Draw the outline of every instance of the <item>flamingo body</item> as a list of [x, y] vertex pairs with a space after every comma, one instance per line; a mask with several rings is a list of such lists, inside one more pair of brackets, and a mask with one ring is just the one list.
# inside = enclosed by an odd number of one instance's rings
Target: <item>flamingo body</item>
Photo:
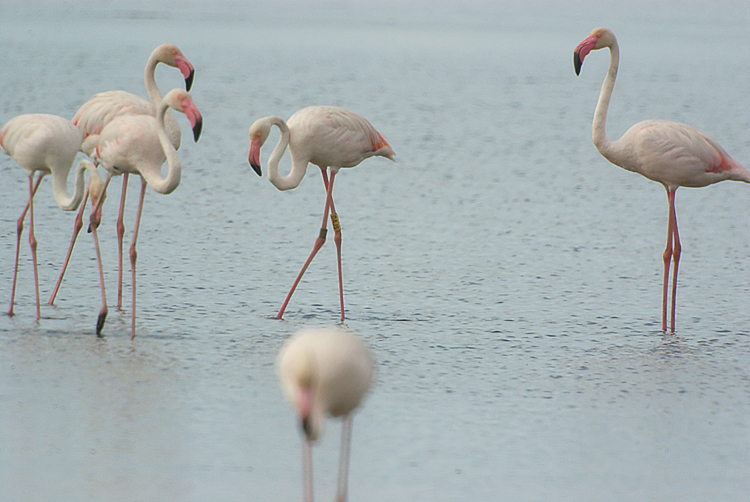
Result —
[[636, 123], [618, 140], [612, 141], [607, 138], [605, 125], [608, 108], [614, 86], [619, 64], [619, 47], [614, 33], [606, 28], [596, 28], [574, 50], [574, 67], [577, 75], [589, 51], [610, 48], [610, 65], [602, 86], [592, 125], [592, 136], [594, 144], [602, 155], [615, 165], [640, 174], [663, 185], [668, 193], [669, 209], [667, 245], [663, 256], [665, 265], [663, 289], [662, 331], [667, 332], [667, 307], [669, 275], [669, 267], [673, 263], [670, 330], [674, 333], [675, 325], [677, 275], [681, 249], [674, 202], [677, 187], [702, 187], [726, 180], [732, 180], [750, 183], [750, 173], [741, 164], [730, 157], [727, 153], [713, 138], [692, 126], [664, 120], [648, 120]]
[[[330, 212], [335, 235], [334, 239], [337, 249], [340, 306], [342, 323], [344, 319], [343, 283], [341, 261], [341, 230], [333, 199], [333, 182], [338, 170], [355, 166], [370, 157], [381, 156], [393, 160], [395, 153], [383, 136], [362, 116], [342, 108], [333, 106], [311, 106], [295, 112], [288, 122], [277, 116], [261, 118], [254, 122], [249, 131], [250, 139], [249, 162], [257, 174], [261, 175], [260, 150], [274, 125], [281, 130], [281, 138], [269, 158], [267, 175], [270, 182], [279, 190], [289, 190], [298, 186], [305, 174], [309, 162], [320, 168], [327, 194], [321, 230], [312, 250], [286, 297], [276, 317], [281, 318], [295, 289], [312, 260], [325, 241], [327, 230], [327, 219]], [[292, 165], [289, 175], [281, 176], [278, 171], [279, 161], [288, 147], [290, 151]]]
[[337, 502], [346, 501], [349, 456], [351, 440], [352, 415], [372, 385], [375, 372], [375, 362], [369, 350], [361, 339], [347, 331], [340, 329], [317, 328], [302, 330], [285, 342], [278, 356], [276, 368], [283, 392], [298, 414], [304, 434], [303, 447], [303, 458], [304, 498], [306, 502], [313, 501], [311, 443], [321, 435], [326, 415], [343, 419], [337, 495]]
[[[175, 149], [168, 136], [165, 125], [166, 111], [170, 108], [185, 114], [191, 122], [195, 141], [199, 138], [202, 126], [202, 117], [188, 92], [178, 89], [172, 89], [162, 100], [157, 109], [157, 116], [137, 115], [120, 116], [108, 124], [99, 135], [94, 157], [109, 173], [106, 181], [104, 192], [113, 175], [137, 174], [141, 176], [142, 186], [130, 251], [132, 286], [131, 338], [135, 337], [135, 268], [137, 253], [135, 249], [143, 206], [146, 185], [151, 186], [157, 193], [168, 194], [175, 190], [181, 180], [182, 165]], [[102, 197], [92, 212], [90, 227], [97, 243], [96, 230], [99, 224]], [[165, 159], [168, 163], [168, 173], [165, 179], [161, 175], [161, 167]], [[103, 277], [100, 273], [103, 291]]]
[[[27, 204], [17, 222], [17, 237], [16, 256], [10, 306], [8, 313], [12, 317], [23, 223], [28, 211], [30, 220], [29, 241], [31, 245], [34, 269], [37, 310], [37, 321], [40, 317], [40, 309], [37, 258], [37, 242], [34, 232], [33, 198], [43, 176], [52, 174], [53, 195], [59, 207], [66, 211], [73, 211], [79, 206], [84, 196], [84, 171], [89, 170], [93, 179], [99, 177], [95, 167], [91, 162], [83, 160], [77, 167], [74, 174], [74, 192], [69, 196], [67, 185], [69, 173], [81, 144], [82, 135], [71, 122], [62, 117], [46, 114], [26, 114], [10, 119], [0, 130], [0, 150], [12, 157], [24, 168], [29, 179], [29, 198]], [[35, 187], [32, 179], [35, 171], [40, 173]]]
[[340, 417], [350, 414], [356, 409], [371, 386], [374, 375], [374, 359], [361, 339], [342, 329], [307, 329], [299, 332], [285, 343], [280, 352], [277, 361], [277, 373], [285, 396], [289, 402], [293, 404], [300, 416], [305, 434], [312, 442], [322, 434], [325, 416]]
[[287, 122], [290, 132], [289, 149], [293, 156], [301, 160], [305, 159], [310, 163], [320, 167], [347, 168], [354, 167], [367, 158], [374, 156], [383, 156], [393, 160], [394, 153], [380, 133], [362, 116], [339, 107], [329, 106], [310, 106], [295, 112]]

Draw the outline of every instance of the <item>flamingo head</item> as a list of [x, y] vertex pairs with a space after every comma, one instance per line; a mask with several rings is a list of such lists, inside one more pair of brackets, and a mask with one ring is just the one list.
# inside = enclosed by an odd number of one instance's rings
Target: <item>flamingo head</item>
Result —
[[617, 42], [614, 34], [610, 29], [602, 27], [594, 29], [586, 39], [585, 39], [578, 45], [574, 51], [574, 66], [576, 75], [579, 75], [584, 59], [591, 50], [597, 50], [607, 47], [611, 47]]
[[253, 123], [249, 130], [250, 141], [249, 158], [249, 162], [255, 172], [262, 177], [262, 173], [260, 163], [260, 149], [267, 139], [270, 133], [272, 122], [266, 118], [262, 118]]
[[310, 441], [314, 441], [321, 435], [324, 423], [318, 381], [318, 372], [314, 353], [308, 349], [303, 347], [289, 345], [280, 355], [277, 368], [284, 392], [296, 410], [301, 428], [306, 437]]
[[197, 143], [201, 133], [203, 120], [201, 114], [194, 103], [190, 94], [186, 91], [179, 89], [173, 89], [164, 97], [164, 101], [170, 107], [185, 114], [189, 118], [194, 135], [194, 139]]
[[185, 81], [186, 89], [188, 92], [191, 88], [194, 76], [194, 68], [192, 65], [178, 48], [172, 44], [162, 44], [153, 51], [152, 56], [154, 58], [158, 61], [168, 65], [179, 69], [183, 75]]

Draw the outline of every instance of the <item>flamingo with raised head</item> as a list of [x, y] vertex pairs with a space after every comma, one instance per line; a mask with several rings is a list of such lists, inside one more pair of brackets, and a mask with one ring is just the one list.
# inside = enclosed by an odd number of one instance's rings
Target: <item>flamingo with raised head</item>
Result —
[[619, 140], [612, 142], [606, 136], [605, 125], [608, 107], [614, 86], [619, 62], [619, 48], [614, 33], [609, 29], [601, 27], [595, 29], [574, 50], [574, 71], [579, 74], [584, 59], [590, 51], [606, 48], [610, 48], [610, 62], [608, 71], [602, 86], [593, 121], [593, 142], [601, 154], [609, 161], [627, 170], [635, 172], [662, 184], [667, 192], [669, 207], [667, 242], [663, 256], [664, 268], [662, 314], [662, 332], [667, 332], [667, 316], [670, 264], [673, 264], [671, 296], [670, 332], [675, 332], [677, 277], [681, 248], [677, 224], [675, 205], [675, 193], [678, 187], [701, 187], [726, 180], [750, 182], [750, 173], [729, 155], [714, 139], [697, 129], [688, 125], [662, 120], [648, 120], [637, 123], [627, 130]]
[[[181, 51], [174, 44], [162, 44], [153, 50], [146, 63], [144, 81], [149, 100], [125, 91], [109, 91], [97, 93], [79, 108], [72, 120], [85, 137], [80, 150], [92, 158], [99, 140], [99, 133], [116, 117], [128, 115], [148, 115], [156, 117], [156, 108], [164, 98], [155, 81], [155, 68], [160, 63], [179, 69], [185, 80], [186, 90], [190, 90], [194, 76], [194, 68]], [[118, 251], [118, 290], [117, 309], [122, 307], [122, 276], [124, 225], [124, 208], [127, 189], [128, 177], [127, 172], [123, 177], [119, 212], [117, 221]], [[168, 110], [165, 120], [166, 129], [171, 142], [175, 149], [180, 149], [181, 135], [179, 125], [173, 113]], [[57, 285], [47, 304], [53, 304], [68, 263], [67, 258], [58, 279]], [[79, 229], [74, 228], [68, 255], [70, 258]]]
[[[385, 139], [364, 117], [340, 107], [328, 106], [312, 106], [296, 111], [287, 122], [275, 115], [259, 119], [253, 123], [249, 130], [250, 141], [249, 162], [257, 174], [261, 176], [260, 149], [268, 137], [272, 126], [277, 126], [281, 132], [280, 140], [268, 159], [268, 179], [279, 190], [293, 189], [298, 186], [305, 174], [309, 163], [316, 165], [321, 169], [326, 196], [322, 226], [311, 253], [296, 278], [276, 316], [281, 319], [293, 293], [313, 258], [325, 242], [329, 209], [333, 228], [335, 233], [334, 239], [337, 249], [338, 270], [341, 322], [345, 320], [341, 255], [341, 230], [333, 199], [333, 185], [335, 176], [341, 168], [353, 167], [369, 157], [380, 156], [393, 160], [395, 153]], [[288, 146], [291, 156], [291, 172], [286, 176], [279, 175], [278, 168], [279, 162]]]
[[277, 373], [285, 396], [294, 407], [298, 415], [303, 433], [303, 494], [305, 502], [313, 502], [312, 443], [321, 435], [326, 416], [343, 417], [336, 502], [346, 501], [349, 459], [351, 446], [352, 414], [359, 405], [372, 384], [375, 373], [375, 361], [369, 350], [361, 339], [349, 332], [342, 329], [316, 328], [300, 331], [284, 343], [277, 360]]
[[[81, 144], [82, 135], [70, 121], [62, 117], [46, 114], [24, 114], [9, 120], [0, 130], [0, 150], [15, 159], [18, 164], [25, 169], [29, 178], [29, 199], [17, 222], [17, 241], [15, 263], [10, 305], [8, 315], [13, 316], [20, 248], [20, 241], [23, 228], [23, 223], [28, 212], [30, 221], [29, 230], [29, 241], [32, 252], [36, 300], [36, 320], [41, 318], [38, 277], [37, 252], [38, 243], [34, 230], [34, 221], [33, 198], [43, 177], [48, 174], [52, 175], [53, 196], [59, 207], [65, 211], [73, 211], [78, 208], [84, 196], [85, 188], [84, 170], [89, 170], [91, 179], [101, 179], [93, 163], [87, 160], [81, 161], [74, 171], [74, 193], [69, 196], [67, 186], [69, 173]], [[35, 184], [32, 177], [38, 170], [39, 175]], [[106, 301], [102, 311], [106, 317]]]
[[[100, 132], [98, 144], [93, 156], [108, 172], [103, 191], [106, 193], [106, 189], [113, 175], [136, 174], [141, 176], [141, 190], [132, 242], [130, 248], [132, 284], [131, 340], [135, 335], [136, 303], [136, 244], [145, 195], [145, 190], [147, 185], [158, 193], [169, 194], [177, 188], [181, 180], [182, 165], [175, 149], [168, 135], [165, 124], [166, 111], [171, 108], [186, 115], [190, 122], [196, 143], [199, 138], [202, 126], [202, 117], [188, 92], [180, 89], [174, 89], [167, 94], [158, 106], [156, 118], [149, 115], [128, 115], [115, 118]], [[90, 226], [96, 242], [96, 231], [100, 221], [100, 210], [102, 201], [101, 197], [90, 216]], [[166, 159], [168, 166], [167, 178], [161, 176], [161, 167]]]

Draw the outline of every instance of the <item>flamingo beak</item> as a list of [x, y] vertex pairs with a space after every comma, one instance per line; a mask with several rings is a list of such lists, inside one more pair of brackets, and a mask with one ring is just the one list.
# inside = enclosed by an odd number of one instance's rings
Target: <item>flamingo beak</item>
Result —
[[579, 75], [584, 59], [588, 54], [595, 46], [599, 39], [599, 37], [595, 35], [590, 35], [578, 45], [574, 51], [574, 67], [576, 75]]
[[176, 54], [175, 57], [175, 61], [178, 68], [182, 73], [185, 80], [186, 88], [187, 91], [190, 91], [192, 84], [194, 76], [194, 69], [192, 65], [183, 54]]
[[190, 121], [194, 135], [194, 141], [197, 142], [200, 136], [202, 129], [202, 124], [203, 120], [201, 114], [193, 102], [189, 99], [185, 99], [181, 101], [183, 111]]
[[249, 162], [251, 166], [258, 176], [262, 176], [262, 173], [260, 163], [260, 156], [261, 140], [257, 137], [251, 138], [249, 154]]
[[298, 403], [301, 427], [305, 435], [309, 441], [313, 441], [318, 437], [313, 427], [311, 415], [311, 389], [308, 387], [304, 387], [300, 389], [299, 403]]

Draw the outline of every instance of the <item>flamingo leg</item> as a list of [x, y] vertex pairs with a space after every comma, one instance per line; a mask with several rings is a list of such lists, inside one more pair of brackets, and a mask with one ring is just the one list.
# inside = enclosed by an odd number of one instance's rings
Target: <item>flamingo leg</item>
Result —
[[670, 332], [675, 333], [676, 301], [678, 268], [681, 252], [681, 246], [679, 236], [675, 205], [675, 191], [673, 191], [670, 198], [670, 210], [672, 223], [673, 245], [673, 271], [672, 276], [671, 309]]
[[[23, 229], [23, 223], [30, 206], [30, 201], [27, 202], [17, 222], [17, 240], [15, 261], [14, 272], [11, 295], [10, 306], [7, 315], [11, 317], [14, 315], [13, 309], [14, 305], [14, 300], [17, 281], [17, 275], [20, 253], [20, 242]], [[40, 184], [44, 174], [40, 174], [38, 177], [32, 193], [32, 197], [35, 194]]]
[[[329, 199], [327, 196], [324, 212], [322, 225], [318, 237], [315, 242], [311, 252], [297, 276], [282, 305], [276, 316], [277, 319], [282, 319], [283, 314], [290, 300], [292, 295], [299, 283], [302, 277], [317, 253], [325, 242], [327, 231], [327, 222], [329, 211]], [[325, 169], [321, 168], [321, 172], [323, 177], [324, 185], [328, 193], [329, 184], [327, 175]]]
[[102, 301], [102, 307], [98, 316], [96, 327], [96, 332], [97, 336], [100, 336], [108, 313], [105, 290], [103, 267], [97, 230], [97, 226], [91, 225], [91, 232], [94, 240], [98, 266]]
[[[667, 242], [665, 250], [663, 254], [664, 270], [662, 312], [662, 332], [667, 333], [667, 322], [668, 316], [667, 312], [668, 306], [670, 266], [674, 255], [673, 240], [674, 242], [675, 217], [674, 204], [675, 190], [668, 190], [669, 211], [668, 222]], [[674, 328], [674, 292], [673, 290], [672, 307], [672, 331]], [[676, 282], [674, 277], [673, 282], [676, 289]]]
[[136, 265], [137, 255], [136, 246], [143, 207], [147, 184], [145, 179], [141, 178], [141, 182], [142, 182], [138, 208], [132, 242], [130, 248], [131, 273], [132, 277], [132, 301], [131, 324], [131, 341], [135, 336], [136, 304]]
[[340, 448], [338, 484], [336, 502], [345, 502], [347, 497], [347, 489], [348, 471], [351, 443], [352, 421], [353, 419], [351, 415], [347, 415], [344, 419], [342, 425], [342, 434]]
[[313, 502], [313, 488], [312, 465], [312, 445], [310, 440], [306, 437], [303, 439], [302, 450], [303, 476], [303, 502]]
[[90, 186], [90, 179], [85, 192], [78, 212], [74, 221], [74, 227], [70, 243], [63, 266], [54, 289], [48, 302], [48, 305], [53, 305], [58, 292], [71, 257], [75, 242], [80, 231], [83, 225], [83, 215], [88, 198]]
[[29, 176], [29, 214], [30, 220], [29, 237], [29, 241], [32, 252], [32, 256], [34, 271], [35, 286], [36, 308], [37, 313], [36, 318], [37, 322], [40, 318], [40, 299], [38, 275], [38, 267], [37, 252], [38, 242], [35, 236], [34, 227], [34, 213], [33, 209], [34, 185], [32, 176]]
[[97, 230], [101, 220], [102, 205], [105, 198], [107, 188], [112, 178], [112, 173], [109, 173], [101, 193], [92, 210], [90, 217], [89, 232], [91, 232], [94, 239], [99, 270], [102, 302], [102, 308], [98, 317], [96, 329], [97, 335], [101, 334], [108, 311], [106, 303], [104, 276]]
[[340, 304], [341, 312], [341, 321], [343, 324], [345, 317], [343, 291], [342, 262], [341, 257], [341, 248], [342, 238], [341, 229], [337, 213], [336, 213], [332, 195], [334, 178], [337, 172], [333, 170], [331, 172], [330, 181], [327, 185], [327, 203], [330, 208], [332, 225], [335, 232], [334, 239], [337, 250], [337, 263], [339, 287]]
[[123, 268], [123, 249], [124, 227], [124, 211], [128, 179], [128, 173], [123, 173], [123, 180], [119, 212], [116, 226], [118, 241], [118, 290], [117, 309], [121, 311], [122, 303]]

